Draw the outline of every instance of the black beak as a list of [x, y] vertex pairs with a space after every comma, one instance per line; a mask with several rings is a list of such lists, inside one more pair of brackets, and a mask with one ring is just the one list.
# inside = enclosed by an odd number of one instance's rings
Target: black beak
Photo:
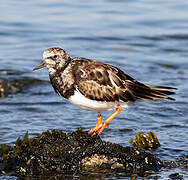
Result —
[[33, 71], [46, 67], [46, 65], [45, 61], [42, 61], [39, 65], [34, 68]]

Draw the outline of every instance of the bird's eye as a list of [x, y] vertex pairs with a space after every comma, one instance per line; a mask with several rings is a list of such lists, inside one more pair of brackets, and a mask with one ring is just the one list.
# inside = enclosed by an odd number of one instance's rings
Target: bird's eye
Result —
[[57, 55], [55, 55], [52, 57], [56, 59], [57, 57]]

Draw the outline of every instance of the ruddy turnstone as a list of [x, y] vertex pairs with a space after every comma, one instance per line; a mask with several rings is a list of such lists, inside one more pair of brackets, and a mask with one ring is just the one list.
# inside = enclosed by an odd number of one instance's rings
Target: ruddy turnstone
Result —
[[[43, 54], [43, 61], [36, 67], [32, 70], [37, 70], [44, 67], [48, 68], [50, 80], [53, 87], [56, 93], [63, 97], [67, 99], [73, 104], [87, 110], [94, 111], [98, 113], [96, 126], [88, 132], [90, 133], [97, 134], [95, 133], [101, 134], [105, 127], [108, 126], [109, 122], [121, 112], [123, 107], [127, 108], [131, 104], [137, 101], [158, 100], [166, 99], [171, 100], [176, 100], [167, 95], [176, 94], [170, 90], [176, 90], [176, 88], [159, 86], [155, 86], [141, 83], [137, 81], [116, 67], [89, 59], [76, 57], [72, 59], [62, 48], [50, 48], [45, 50]], [[102, 119], [101, 112], [116, 109], [116, 111], [107, 119], [102, 123]]]

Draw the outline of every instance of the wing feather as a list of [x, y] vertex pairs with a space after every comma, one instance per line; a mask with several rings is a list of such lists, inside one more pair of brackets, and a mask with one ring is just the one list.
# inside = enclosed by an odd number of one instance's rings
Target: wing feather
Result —
[[155, 86], [141, 83], [137, 81], [119, 69], [113, 66], [94, 61], [87, 59], [81, 60], [83, 59], [76, 59], [75, 67], [73, 68], [75, 73], [76, 81], [75, 85], [80, 92], [85, 96], [93, 100], [102, 101], [118, 102], [122, 101], [127, 102], [134, 102], [137, 100], [145, 101], [148, 100], [157, 100], [164, 99], [175, 100], [167, 95], [175, 94], [170, 90], [175, 90], [176, 88], [167, 87], [159, 86]]

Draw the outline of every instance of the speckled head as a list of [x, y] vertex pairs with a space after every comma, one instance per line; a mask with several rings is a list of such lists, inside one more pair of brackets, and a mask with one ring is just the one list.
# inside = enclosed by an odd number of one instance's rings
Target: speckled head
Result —
[[65, 67], [68, 61], [70, 61], [70, 57], [63, 49], [55, 47], [47, 49], [43, 53], [43, 60], [38, 66], [33, 69], [33, 70], [37, 70], [42, 68], [44, 67], [48, 68], [49, 72], [52, 73]]

